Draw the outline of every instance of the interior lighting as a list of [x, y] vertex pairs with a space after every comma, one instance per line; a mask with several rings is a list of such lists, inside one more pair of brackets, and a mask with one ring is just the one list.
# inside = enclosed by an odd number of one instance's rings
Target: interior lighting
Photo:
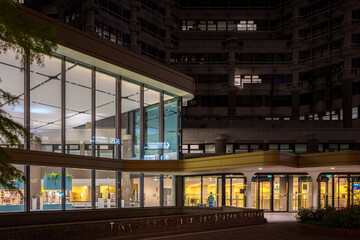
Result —
[[258, 170], [262, 170], [262, 168], [258, 168]]
[[331, 166], [331, 170], [334, 170], [336, 168], [332, 167]]

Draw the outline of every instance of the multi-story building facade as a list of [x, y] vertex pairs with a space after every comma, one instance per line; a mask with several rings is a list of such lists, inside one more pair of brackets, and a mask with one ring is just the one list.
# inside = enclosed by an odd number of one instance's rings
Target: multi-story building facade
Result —
[[[302, 207], [331, 205], [341, 207], [360, 203], [358, 151], [339, 152], [360, 149], [359, 128], [360, 87], [357, 72], [360, 60], [360, 2], [350, 0], [326, 1], [269, 0], [261, 1], [197, 1], [175, 0], [155, 1], [70, 0], [66, 1], [24, 1], [26, 5], [62, 22], [61, 28], [77, 28], [87, 32], [83, 34], [99, 44], [84, 46], [85, 52], [92, 52], [94, 47], [101, 52], [101, 43], [106, 45], [107, 50], [100, 59], [124, 66], [129, 55], [132, 63], [124, 68], [114, 68], [71, 51], [58, 52], [49, 60], [49, 65], [59, 70], [55, 73], [43, 73], [41, 69], [29, 69], [29, 75], [39, 73], [49, 81], [64, 75], [73, 85], [87, 91], [76, 95], [76, 88], [64, 88], [68, 92], [63, 112], [56, 111], [52, 113], [55, 117], [46, 121], [35, 112], [36, 104], [44, 105], [47, 99], [30, 101], [28, 122], [34, 133], [41, 136], [41, 143], [33, 142], [27, 149], [48, 152], [49, 165], [59, 168], [39, 171], [38, 185], [26, 186], [31, 193], [42, 192], [48, 200], [49, 189], [45, 189], [45, 174], [62, 173], [62, 189], [67, 190], [65, 170], [70, 167], [91, 169], [68, 173], [81, 181], [74, 181], [71, 197], [63, 196], [60, 209], [105, 206], [94, 198], [116, 199], [107, 206], [122, 207], [167, 206], [175, 205], [175, 197], [177, 206], [228, 206], [260, 208], [273, 211], [295, 211]], [[56, 152], [68, 154], [65, 158], [75, 159], [74, 154], [84, 155], [77, 164], [57, 160]], [[70, 45], [75, 45], [74, 51], [81, 49], [81, 35], [78, 30], [79, 39], [67, 39]], [[30, 163], [20, 158], [14, 162], [21, 164], [45, 166], [43, 161]], [[122, 103], [120, 110], [112, 105], [121, 91]], [[94, 168], [101, 170], [114, 170], [111, 176], [93, 172]], [[54, 93], [57, 98], [57, 104], [63, 103], [60, 97]], [[57, 121], [64, 124], [56, 130]], [[128, 55], [119, 54], [115, 51], [125, 51]], [[85, 186], [94, 187], [86, 193]], [[114, 83], [121, 78], [122, 86]], [[84, 78], [90, 85], [84, 88]], [[155, 203], [148, 203], [152, 195]], [[104, 158], [117, 158], [118, 162]]]

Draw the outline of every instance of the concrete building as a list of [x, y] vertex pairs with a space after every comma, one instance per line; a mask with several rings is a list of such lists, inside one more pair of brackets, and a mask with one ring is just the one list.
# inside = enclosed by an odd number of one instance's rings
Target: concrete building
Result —
[[35, 20], [59, 24], [59, 37], [64, 41], [52, 58], [45, 58], [45, 69], [27, 65], [24, 75], [15, 70], [21, 68], [12, 56], [1, 56], [1, 67], [21, 80], [17, 86], [9, 84], [3, 76], [1, 87], [24, 98], [19, 108], [5, 108], [16, 119], [41, 138], [41, 142], [24, 142], [24, 150], [18, 150], [13, 162], [25, 171], [30, 183], [18, 185], [24, 190], [25, 200], [2, 188], [3, 199], [0, 205], [7, 211], [23, 211], [112, 208], [162, 207], [157, 213], [170, 206], [220, 207], [225, 206], [256, 208], [272, 211], [296, 211], [302, 207], [333, 205], [338, 208], [360, 203], [359, 77], [356, 70], [360, 67], [360, 2], [351, 0], [325, 1], [270, 0], [260, 1], [195, 1], [177, 0], [155, 1], [69, 0], [65, 1], [25, 1], [25, 5], [36, 10], [21, 8], [22, 14]]

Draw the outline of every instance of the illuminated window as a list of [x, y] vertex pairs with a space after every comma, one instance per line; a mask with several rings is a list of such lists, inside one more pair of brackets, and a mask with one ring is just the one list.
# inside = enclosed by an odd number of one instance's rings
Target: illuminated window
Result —
[[260, 75], [238, 75], [236, 74], [234, 78], [234, 85], [242, 89], [243, 87], [244, 89], [244, 84], [249, 84], [262, 83], [262, 79], [258, 76]]

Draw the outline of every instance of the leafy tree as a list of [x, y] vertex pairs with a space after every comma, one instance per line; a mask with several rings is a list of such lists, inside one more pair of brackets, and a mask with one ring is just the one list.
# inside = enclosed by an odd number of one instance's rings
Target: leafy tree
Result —
[[[29, 20], [21, 16], [16, 9], [20, 7], [19, 0], [0, 0], [0, 55], [8, 51], [12, 51], [16, 53], [16, 58], [20, 60], [24, 67], [25, 62], [35, 63], [42, 66], [44, 61], [44, 55], [49, 55], [56, 49], [57, 45], [56, 31], [57, 31], [56, 25], [46, 25], [42, 23]], [[0, 90], [0, 143], [4, 143], [12, 145], [17, 145], [21, 144], [22, 139], [29, 139], [33, 137], [28, 130], [18, 123], [12, 120], [11, 116], [5, 111], [1, 107], [5, 105], [15, 105], [18, 101], [17, 97], [1, 89]], [[11, 153], [0, 147], [0, 184], [7, 189], [16, 189], [14, 179], [25, 181], [24, 174], [16, 168], [10, 164], [11, 158]]]

